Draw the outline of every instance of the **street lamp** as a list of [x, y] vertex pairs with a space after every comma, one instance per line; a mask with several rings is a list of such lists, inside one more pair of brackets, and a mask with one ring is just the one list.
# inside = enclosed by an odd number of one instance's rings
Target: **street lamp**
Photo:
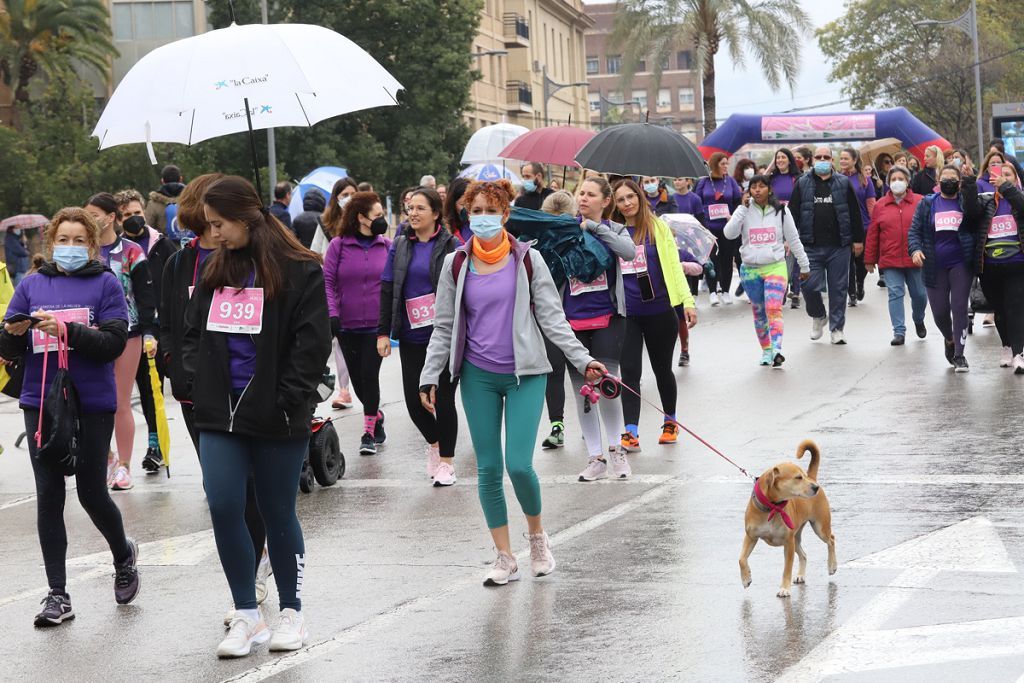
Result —
[[978, 155], [977, 159], [982, 159], [984, 155], [983, 142], [984, 138], [982, 117], [983, 109], [980, 70], [979, 46], [977, 20], [977, 7], [976, 0], [971, 0], [970, 8], [958, 18], [946, 21], [926, 20], [915, 22], [913, 26], [953, 26], [971, 38], [973, 50], [976, 105]]
[[508, 50], [485, 50], [482, 51], [470, 53], [470, 58], [477, 58], [487, 56], [508, 56]]
[[638, 119], [641, 112], [642, 103], [637, 99], [627, 100], [620, 102], [613, 101], [599, 94], [600, 106], [600, 114], [599, 125], [603, 129], [605, 116], [607, 109], [607, 105], [615, 106], [619, 107], [628, 105], [632, 106], [634, 104], [638, 106]]
[[548, 102], [555, 93], [562, 89], [581, 86], [585, 87], [589, 87], [589, 82], [577, 82], [565, 84], [560, 84], [550, 79], [547, 75], [546, 65], [542, 69], [544, 88], [544, 116], [545, 126], [549, 126], [548, 107]]

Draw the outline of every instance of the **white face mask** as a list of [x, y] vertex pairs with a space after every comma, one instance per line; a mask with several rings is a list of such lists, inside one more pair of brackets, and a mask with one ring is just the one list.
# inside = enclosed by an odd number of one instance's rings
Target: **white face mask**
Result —
[[907, 183], [903, 180], [895, 180], [889, 185], [894, 194], [900, 195], [906, 192], [907, 188]]
[[339, 196], [337, 199], [338, 206], [342, 209], [344, 209], [351, 197], [349, 196]]
[[748, 168], [744, 170], [743, 175], [746, 180], [750, 180], [755, 174], [755, 168]]

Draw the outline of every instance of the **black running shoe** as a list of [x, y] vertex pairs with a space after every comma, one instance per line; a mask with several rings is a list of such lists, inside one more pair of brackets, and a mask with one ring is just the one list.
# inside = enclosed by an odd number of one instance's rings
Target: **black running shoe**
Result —
[[778, 368], [782, 366], [785, 361], [785, 357], [780, 353], [776, 353], [773, 359], [772, 364], [772, 368]]
[[381, 410], [379, 410], [377, 419], [374, 430], [373, 439], [376, 445], [380, 446], [385, 444], [387, 440], [387, 436], [384, 429], [385, 413]]
[[739, 297], [743, 295], [744, 293], [744, 288], [742, 283], [740, 283], [737, 287], [734, 294], [735, 297]]
[[359, 451], [359, 455], [375, 455], [377, 451], [376, 448], [376, 444], [373, 435], [367, 432], [363, 434]]
[[891, 346], [900, 346], [904, 345], [905, 341], [905, 336], [896, 334], [893, 338], [890, 343]]
[[688, 352], [681, 352], [679, 356], [678, 363], [678, 367], [688, 367], [690, 363], [690, 357]]
[[954, 361], [955, 351], [955, 343], [951, 340], [944, 340], [944, 347], [945, 357], [948, 363], [955, 368], [956, 366]]
[[801, 305], [800, 295], [796, 294], [790, 294], [790, 305], [791, 309], [799, 309]]
[[858, 305], [858, 300], [854, 294], [850, 294], [848, 298], [849, 300], [849, 307], [857, 307]]
[[564, 431], [564, 422], [556, 421], [551, 423], [551, 429], [550, 433], [542, 442], [542, 449], [548, 450], [562, 448], [565, 442]]
[[954, 372], [957, 373], [965, 373], [969, 372], [969, 367], [964, 355], [955, 356], [953, 360]]
[[65, 621], [75, 618], [69, 597], [66, 593], [55, 590], [51, 590], [47, 596], [41, 602], [44, 608], [35, 616], [34, 623], [35, 627], [50, 627], [59, 625]]
[[155, 474], [159, 472], [160, 468], [163, 464], [161, 451], [160, 451], [159, 447], [149, 447], [142, 462], [142, 467], [147, 474]]
[[880, 288], [884, 288], [887, 286], [883, 278], [880, 277], [877, 282], [877, 286]]
[[927, 336], [927, 329], [924, 321], [915, 323], [915, 327], [917, 336], [922, 339]]
[[123, 605], [131, 603], [137, 596], [141, 588], [141, 580], [137, 568], [137, 562], [139, 551], [137, 543], [129, 537], [127, 541], [130, 549], [130, 558], [119, 564], [115, 564], [115, 576], [114, 589], [116, 602]]

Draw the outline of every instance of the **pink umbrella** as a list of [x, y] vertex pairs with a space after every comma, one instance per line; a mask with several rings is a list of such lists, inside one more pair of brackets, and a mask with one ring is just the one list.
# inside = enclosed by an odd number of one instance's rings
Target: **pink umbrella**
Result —
[[518, 137], [502, 150], [499, 157], [519, 160], [574, 167], [578, 166], [575, 157], [582, 147], [595, 136], [594, 132], [571, 126], [552, 126], [533, 130]]
[[0, 232], [9, 230], [12, 228], [19, 228], [26, 229], [45, 226], [49, 223], [49, 219], [43, 215], [35, 214], [20, 214], [0, 221]]

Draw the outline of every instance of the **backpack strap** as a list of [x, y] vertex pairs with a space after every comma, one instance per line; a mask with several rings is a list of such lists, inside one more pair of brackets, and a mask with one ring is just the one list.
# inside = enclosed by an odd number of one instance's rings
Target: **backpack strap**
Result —
[[[456, 250], [453, 261], [452, 272], [454, 281], [457, 286], [459, 276], [468, 256], [468, 252], [461, 250]], [[524, 260], [524, 265], [530, 286], [530, 305], [533, 306], [533, 294], [532, 290], [533, 270], [532, 260], [527, 250]]]

